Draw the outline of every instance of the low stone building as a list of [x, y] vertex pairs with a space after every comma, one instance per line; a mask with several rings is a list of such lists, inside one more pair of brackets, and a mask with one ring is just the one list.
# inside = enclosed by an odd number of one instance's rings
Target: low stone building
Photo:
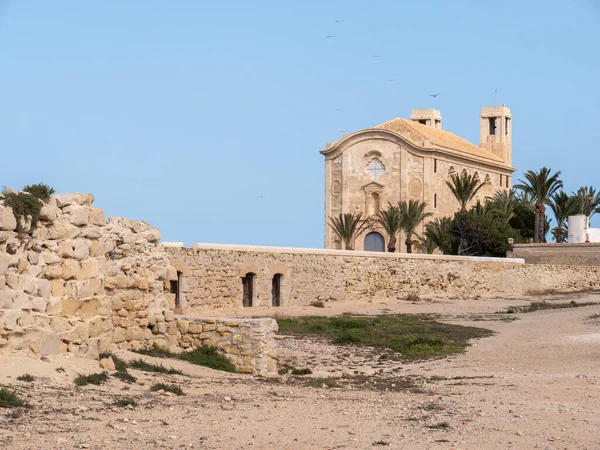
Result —
[[[341, 249], [341, 244], [328, 225], [329, 218], [338, 214], [362, 212], [365, 218], [372, 217], [389, 203], [395, 204], [399, 201], [415, 199], [426, 202], [434, 217], [451, 216], [460, 208], [445, 182], [454, 174], [469, 173], [486, 184], [475, 200], [482, 200], [499, 190], [509, 189], [512, 185], [512, 175], [515, 170], [512, 166], [512, 116], [509, 108], [505, 106], [483, 107], [480, 116], [480, 144], [476, 145], [454, 134], [442, 129], [442, 118], [440, 112], [434, 109], [414, 110], [409, 119], [397, 118], [371, 128], [361, 130], [345, 135], [338, 141], [326, 145], [322, 153], [325, 157], [325, 249]], [[356, 240], [355, 246], [357, 250], [385, 251], [387, 238], [382, 230], [368, 230]], [[400, 252], [404, 249], [404, 237], [399, 242]]]

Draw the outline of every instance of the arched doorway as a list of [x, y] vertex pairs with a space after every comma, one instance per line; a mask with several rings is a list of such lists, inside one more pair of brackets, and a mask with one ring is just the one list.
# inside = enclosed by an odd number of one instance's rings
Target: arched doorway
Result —
[[380, 233], [376, 232], [370, 232], [365, 236], [364, 245], [364, 250], [367, 251], [385, 252], [385, 239]]

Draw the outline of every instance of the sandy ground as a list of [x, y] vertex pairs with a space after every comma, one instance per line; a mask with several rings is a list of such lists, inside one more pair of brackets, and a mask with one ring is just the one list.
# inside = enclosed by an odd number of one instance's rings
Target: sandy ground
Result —
[[[322, 342], [286, 337], [278, 338], [281, 362], [312, 368], [316, 376], [364, 374], [362, 383], [344, 384], [340, 387], [307, 386], [303, 377], [286, 377], [270, 380], [222, 373], [176, 361], [161, 361], [184, 371], [185, 375], [157, 375], [131, 370], [139, 382], [129, 385], [113, 378], [107, 385], [76, 387], [72, 381], [77, 374], [99, 372], [98, 362], [63, 357], [43, 361], [17, 356], [0, 357], [0, 383], [21, 392], [31, 408], [0, 410], [0, 449], [150, 449], [154, 448], [251, 449], [600, 449], [600, 306], [594, 306], [520, 314], [517, 321], [500, 321], [491, 313], [526, 301], [490, 300], [484, 301], [401, 302], [331, 305], [325, 308], [281, 308], [278, 315], [339, 314], [346, 312], [372, 314], [400, 312], [441, 314], [441, 320], [487, 328], [497, 332], [491, 337], [475, 341], [466, 353], [441, 360], [402, 365], [379, 365], [363, 351], [330, 346]], [[149, 392], [149, 386], [158, 381], [179, 384], [187, 394], [180, 397]], [[134, 397], [139, 405], [132, 409], [113, 406], [114, 400], [122, 396]], [[15, 380], [25, 372], [37, 377], [33, 384]], [[600, 295], [580, 295], [575, 301], [600, 301]], [[123, 351], [120, 356], [133, 359], [138, 356]], [[449, 428], [437, 429], [427, 428], [445, 423]]]

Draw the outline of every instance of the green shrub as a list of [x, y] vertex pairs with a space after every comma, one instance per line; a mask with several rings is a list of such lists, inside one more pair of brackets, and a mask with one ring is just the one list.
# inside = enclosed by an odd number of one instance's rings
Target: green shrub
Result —
[[16, 380], [28, 382], [33, 382], [35, 379], [35, 377], [27, 373], [26, 374], [18, 376]]
[[114, 401], [114, 405], [121, 407], [126, 407], [130, 405], [134, 407], [138, 406], [137, 405], [137, 403], [134, 399], [127, 397], [121, 397], [123, 398], [119, 398]]
[[183, 375], [183, 372], [179, 370], [173, 368], [169, 368], [162, 365], [155, 364], [149, 363], [141, 359], [137, 359], [130, 363], [130, 367], [140, 370], [148, 372], [152, 372], [173, 375]]
[[108, 381], [108, 376], [107, 372], [102, 372], [94, 374], [86, 375], [80, 375], [74, 379], [76, 386], [85, 386], [89, 384], [100, 385]]
[[163, 383], [157, 383], [153, 385], [152, 385], [150, 389], [152, 391], [157, 391], [162, 390], [166, 392], [170, 392], [179, 396], [184, 394], [184, 393], [180, 387], [176, 385], [170, 385]]
[[133, 383], [137, 381], [137, 378], [129, 373], [128, 371], [118, 371], [113, 374], [113, 377], [120, 379], [122, 381], [129, 383]]
[[234, 364], [214, 347], [198, 347], [192, 351], [179, 354], [179, 359], [186, 361], [192, 364], [208, 367], [214, 369], [232, 373], [236, 373], [237, 371]]
[[55, 192], [54, 188], [51, 187], [43, 183], [28, 185], [23, 188], [23, 191], [30, 194], [44, 203], [47, 203]]
[[347, 332], [346, 332], [337, 336], [333, 339], [333, 343], [336, 345], [340, 345], [357, 344], [361, 342], [361, 340], [359, 337]]
[[6, 388], [0, 388], [0, 407], [7, 408], [19, 407], [24, 406], [24, 402], [19, 397], [16, 393]]
[[23, 192], [6, 192], [6, 189], [3, 193], [4, 199], [4, 206], [12, 208], [13, 213], [17, 221], [17, 231], [22, 232], [22, 222], [27, 221], [27, 216], [31, 216], [31, 224], [32, 230], [37, 225], [42, 207], [42, 203], [31, 194]]

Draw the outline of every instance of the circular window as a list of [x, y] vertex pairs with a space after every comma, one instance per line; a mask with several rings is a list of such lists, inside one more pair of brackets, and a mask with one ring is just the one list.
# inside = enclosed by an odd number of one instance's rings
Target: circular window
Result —
[[369, 176], [375, 180], [379, 179], [385, 172], [385, 167], [381, 161], [377, 158], [374, 158], [367, 166], [365, 170]]

